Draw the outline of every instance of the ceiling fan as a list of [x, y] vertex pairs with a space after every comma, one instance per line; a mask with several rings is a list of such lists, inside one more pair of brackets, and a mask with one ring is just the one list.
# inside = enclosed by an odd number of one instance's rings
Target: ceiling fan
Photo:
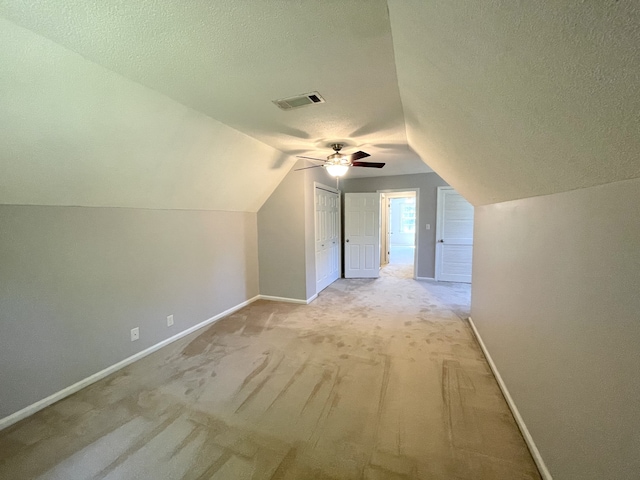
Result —
[[349, 167], [383, 168], [386, 163], [368, 162], [362, 162], [358, 160], [371, 156], [367, 152], [359, 151], [349, 155], [340, 153], [340, 151], [343, 147], [343, 144], [336, 143], [331, 145], [335, 153], [330, 155], [324, 160], [303, 156], [296, 157], [323, 163], [318, 165], [296, 169], [296, 171], [305, 169], [321, 167], [325, 168], [330, 175], [337, 177], [344, 175], [348, 170]]

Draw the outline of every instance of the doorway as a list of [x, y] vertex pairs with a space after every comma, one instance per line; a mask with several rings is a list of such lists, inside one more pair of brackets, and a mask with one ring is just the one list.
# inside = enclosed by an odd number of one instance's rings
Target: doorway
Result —
[[397, 191], [393, 190], [381, 191], [383, 219], [381, 233], [381, 263], [396, 266], [405, 266], [411, 268], [414, 279], [416, 275], [416, 261], [418, 257], [417, 236], [417, 225], [419, 201], [419, 189]]

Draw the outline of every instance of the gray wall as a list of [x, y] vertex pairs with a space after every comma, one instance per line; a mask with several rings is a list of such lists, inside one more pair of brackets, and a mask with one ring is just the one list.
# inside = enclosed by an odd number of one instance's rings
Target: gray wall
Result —
[[260, 293], [266, 295], [298, 299], [306, 299], [305, 276], [305, 220], [303, 172], [290, 172], [279, 185], [258, 212], [258, 240]]
[[306, 300], [316, 294], [315, 245], [315, 227], [314, 182], [330, 185], [335, 184], [335, 179], [331, 179], [322, 168], [298, 171], [294, 169], [308, 166], [306, 162], [300, 160], [276, 189], [258, 212], [258, 226], [260, 277], [260, 294], [302, 300]]
[[[16, 206], [0, 206], [0, 398], [0, 418], [6, 416], [258, 294], [257, 230], [255, 213], [107, 208]], [[130, 328], [140, 326], [140, 340], [130, 342]], [[175, 326], [167, 327], [165, 317], [174, 313]]]
[[[420, 188], [418, 218], [416, 226], [418, 235], [417, 243], [419, 254], [417, 261], [417, 276], [434, 278], [435, 272], [435, 249], [436, 241], [435, 234], [437, 191], [437, 186], [448, 186], [448, 184], [435, 173], [423, 173], [423, 174], [347, 179], [342, 182], [344, 193], [355, 193], [374, 192], [378, 190]], [[426, 224], [430, 224], [431, 229], [426, 231]]]
[[554, 479], [637, 479], [640, 469], [640, 188], [638, 179], [564, 193], [476, 207], [472, 303], [472, 317]]

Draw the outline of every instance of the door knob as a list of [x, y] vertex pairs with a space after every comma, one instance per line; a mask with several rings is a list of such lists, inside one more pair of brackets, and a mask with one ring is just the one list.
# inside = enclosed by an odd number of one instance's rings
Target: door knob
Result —
[[437, 241], [439, 242], [437, 243], [444, 243], [444, 240], [442, 239]]
[[347, 244], [349, 241], [349, 239], [346, 239]]

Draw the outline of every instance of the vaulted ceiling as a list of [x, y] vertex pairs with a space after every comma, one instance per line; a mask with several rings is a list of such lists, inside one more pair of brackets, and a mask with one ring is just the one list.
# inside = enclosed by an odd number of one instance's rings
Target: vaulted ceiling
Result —
[[640, 176], [640, 3], [634, 0], [464, 1], [389, 0], [399, 84], [406, 121], [408, 144], [439, 174], [476, 205], [566, 191]]
[[[345, 151], [363, 149], [388, 165], [382, 170], [352, 168], [348, 175], [393, 175], [434, 170], [476, 205], [574, 189], [640, 176], [640, 7], [633, 1], [476, 2], [443, 0], [244, 1], [230, 0], [179, 2], [159, 0], [85, 2], [81, 0], [28, 2], [0, 1], [0, 203], [185, 208], [256, 211], [294, 164], [296, 155], [325, 156], [332, 141], [346, 143]], [[286, 111], [279, 110], [271, 100], [318, 90], [327, 103]]]

